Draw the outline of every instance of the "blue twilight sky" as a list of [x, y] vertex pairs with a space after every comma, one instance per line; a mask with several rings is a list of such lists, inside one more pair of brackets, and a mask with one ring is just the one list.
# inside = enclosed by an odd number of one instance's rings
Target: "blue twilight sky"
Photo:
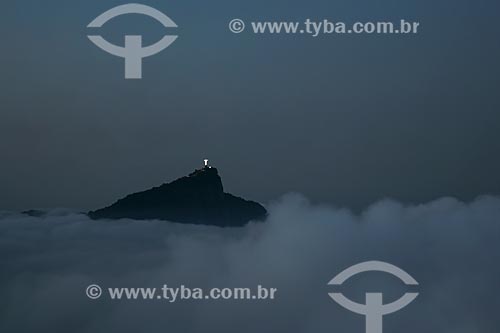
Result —
[[[87, 40], [87, 24], [101, 13], [125, 1], [26, 1], [8, 1], [2, 5], [0, 27], [3, 31], [0, 58], [0, 209], [20, 209], [62, 206], [86, 210], [108, 204], [127, 193], [148, 188], [187, 174], [207, 157], [219, 168], [226, 190], [264, 203], [290, 191], [301, 192], [314, 200], [330, 202], [344, 206], [361, 207], [383, 197], [393, 197], [403, 201], [420, 202], [447, 195], [467, 200], [482, 194], [500, 194], [500, 116], [499, 112], [500, 60], [500, 5], [496, 0], [424, 1], [353, 0], [329, 1], [140, 1], [167, 14], [180, 28], [167, 30], [180, 36], [166, 51], [143, 61], [143, 81], [123, 80], [123, 60], [105, 53]], [[381, 35], [255, 35], [247, 31], [236, 35], [227, 30], [228, 21], [239, 17], [247, 22], [272, 20], [281, 21], [327, 20], [334, 21], [420, 21], [420, 34], [407, 36]], [[155, 42], [167, 32], [159, 23], [144, 16], [130, 15], [111, 20], [98, 33], [117, 45], [123, 42], [124, 34], [142, 34], [146, 45]]]

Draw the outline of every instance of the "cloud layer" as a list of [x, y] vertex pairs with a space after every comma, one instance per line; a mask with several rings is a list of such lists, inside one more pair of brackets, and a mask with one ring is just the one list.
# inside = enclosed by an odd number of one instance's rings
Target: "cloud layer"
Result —
[[[327, 296], [333, 289], [326, 283], [346, 267], [368, 260], [381, 260], [397, 265], [412, 275], [419, 283], [419, 297], [405, 309], [384, 317], [384, 332], [493, 332], [497, 330], [496, 312], [500, 305], [500, 268], [500, 198], [482, 197], [468, 204], [447, 197], [424, 205], [405, 206], [393, 201], [380, 201], [358, 215], [335, 207], [313, 205], [300, 195], [291, 194], [270, 205], [270, 215], [266, 223], [253, 224], [237, 229], [182, 225], [158, 221], [91, 221], [85, 216], [63, 211], [53, 211], [48, 216], [37, 218], [18, 214], [0, 213], [0, 332], [54, 331], [59, 332], [235, 332], [364, 332], [364, 318], [340, 307]], [[153, 287], [186, 285], [193, 288], [254, 287], [258, 285], [279, 288], [275, 301], [179, 301], [173, 304], [163, 300], [135, 301], [89, 300], [84, 289], [93, 282], [106, 287]], [[365, 277], [350, 279], [342, 291], [350, 298], [363, 303], [365, 291], [383, 291], [386, 302], [400, 297], [407, 289], [401, 282], [382, 273], [368, 273]]]

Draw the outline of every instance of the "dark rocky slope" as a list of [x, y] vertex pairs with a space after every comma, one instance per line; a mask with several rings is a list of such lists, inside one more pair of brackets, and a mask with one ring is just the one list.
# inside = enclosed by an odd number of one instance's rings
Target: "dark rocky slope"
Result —
[[265, 208], [256, 202], [248, 201], [224, 192], [221, 179], [216, 168], [207, 166], [195, 171], [188, 176], [176, 180], [170, 183], [141, 192], [129, 195], [108, 207], [87, 213], [93, 219], [115, 219], [126, 218], [142, 220], [147, 219], [157, 219], [183, 223], [212, 225], [225, 227], [230, 226], [242, 226], [252, 220], [263, 220], [267, 214]]

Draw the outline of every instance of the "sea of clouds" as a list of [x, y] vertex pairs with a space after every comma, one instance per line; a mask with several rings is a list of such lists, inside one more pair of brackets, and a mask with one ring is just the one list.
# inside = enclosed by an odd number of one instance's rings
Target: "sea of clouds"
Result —
[[[419, 282], [417, 299], [402, 310], [384, 317], [384, 332], [496, 333], [500, 324], [497, 313], [500, 306], [500, 198], [482, 197], [470, 203], [463, 203], [449, 197], [421, 205], [405, 205], [389, 200], [377, 202], [359, 214], [325, 205], [314, 205], [299, 194], [290, 194], [269, 205], [269, 217], [265, 223], [251, 223], [243, 228], [223, 228], [177, 224], [159, 221], [91, 221], [84, 215], [61, 210], [51, 211], [47, 216], [33, 217], [16, 213], [0, 213], [0, 332], [180, 332], [184, 333], [199, 332], [327, 332], [360, 333], [365, 331], [364, 317], [342, 308], [327, 296], [333, 287], [328, 285], [329, 280], [349, 266], [368, 260], [386, 261], [403, 269]], [[90, 299], [85, 295], [86, 286], [96, 283], [103, 287], [153, 287], [185, 285], [194, 288], [255, 287], [261, 285], [278, 289], [275, 300], [218, 301], [210, 300], [186, 300], [173, 303], [163, 300], [132, 301], [128, 300]], [[366, 273], [364, 277], [349, 279], [342, 290], [348, 298], [363, 303], [365, 291], [383, 291], [386, 302], [397, 299], [408, 289], [400, 280], [383, 273]]]

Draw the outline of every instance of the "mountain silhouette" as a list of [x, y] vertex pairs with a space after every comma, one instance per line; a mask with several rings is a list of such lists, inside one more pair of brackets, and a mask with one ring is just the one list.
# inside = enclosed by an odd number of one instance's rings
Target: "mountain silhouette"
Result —
[[108, 207], [89, 212], [89, 217], [93, 219], [116, 219], [127, 218], [141, 220], [159, 219], [182, 223], [211, 225], [225, 227], [242, 226], [252, 220], [263, 220], [267, 214], [266, 209], [258, 203], [240, 198], [224, 192], [221, 179], [216, 168], [208, 166], [206, 161], [205, 167], [196, 170], [187, 176], [178, 179], [172, 182], [141, 192], [131, 194]]

